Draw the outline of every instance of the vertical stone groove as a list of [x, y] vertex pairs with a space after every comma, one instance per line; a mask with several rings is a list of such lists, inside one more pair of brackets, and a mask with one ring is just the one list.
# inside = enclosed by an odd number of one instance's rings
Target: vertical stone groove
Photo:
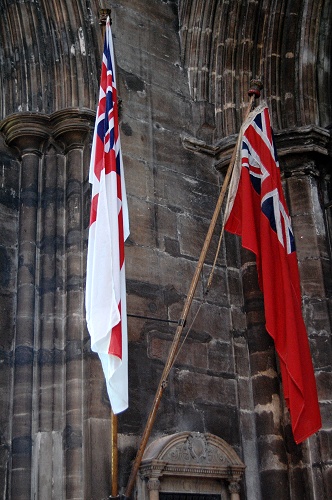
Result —
[[[94, 30], [100, 30], [97, 20], [99, 4], [96, 0], [89, 3], [89, 7], [79, 0], [43, 0], [15, 2], [3, 0], [0, 10], [0, 67], [4, 76], [0, 81], [0, 89], [2, 97], [0, 104], [0, 119], [18, 111], [27, 111], [49, 113], [66, 108], [73, 107], [95, 109], [102, 38], [99, 33], [95, 35]], [[91, 39], [98, 43], [91, 45]]]
[[[330, 82], [331, 51], [331, 4], [326, 0], [320, 0], [314, 3], [307, 0], [292, 0], [288, 2], [272, 0], [248, 2], [246, 7], [239, 2], [211, 1], [206, 2], [181, 0], [179, 4], [180, 31], [183, 62], [188, 71], [189, 85], [193, 100], [213, 103], [215, 107], [217, 138], [228, 136], [237, 132], [242, 121], [241, 111], [247, 100], [247, 95], [250, 79], [257, 76], [263, 79], [265, 95], [271, 106], [275, 129], [312, 124], [325, 126], [332, 122], [330, 102], [332, 97], [324, 90], [327, 86], [320, 86], [320, 97], [318, 105], [317, 81]], [[208, 13], [215, 13], [214, 23]]]
[[[87, 111], [81, 115], [77, 110], [67, 110], [50, 116], [27, 113], [20, 113], [10, 117], [1, 124], [8, 144], [17, 149], [21, 157], [21, 179], [19, 226], [17, 317], [14, 352], [12, 448], [11, 495], [19, 500], [36, 495], [40, 498], [84, 498], [82, 433], [83, 425], [84, 372], [83, 359], [84, 313], [83, 303], [85, 212], [83, 208], [84, 179], [85, 175], [83, 151], [94, 114]], [[67, 474], [66, 484], [62, 471], [65, 464]]]

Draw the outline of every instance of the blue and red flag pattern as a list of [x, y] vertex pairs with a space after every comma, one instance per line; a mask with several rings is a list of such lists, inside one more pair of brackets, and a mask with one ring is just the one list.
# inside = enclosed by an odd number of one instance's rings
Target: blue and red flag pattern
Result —
[[109, 17], [106, 24], [104, 49], [103, 54], [99, 98], [91, 156], [89, 180], [92, 185], [92, 193], [88, 247], [86, 289], [86, 316], [88, 329], [91, 337], [91, 347], [100, 357], [105, 377], [107, 389], [112, 409], [115, 414], [125, 410], [128, 406], [128, 369], [125, 266], [124, 243], [129, 234], [128, 212], [119, 131], [117, 92], [113, 43]]
[[316, 384], [306, 329], [302, 315], [301, 294], [297, 258], [291, 221], [283, 193], [279, 166], [267, 106], [263, 104], [251, 113], [242, 128], [238, 151], [225, 212], [225, 229], [242, 237], [242, 245], [255, 253], [259, 280], [264, 297], [266, 329], [274, 340], [276, 350], [279, 356], [284, 395], [289, 410], [294, 439], [296, 443], [300, 443], [321, 428], [321, 419], [317, 395]]

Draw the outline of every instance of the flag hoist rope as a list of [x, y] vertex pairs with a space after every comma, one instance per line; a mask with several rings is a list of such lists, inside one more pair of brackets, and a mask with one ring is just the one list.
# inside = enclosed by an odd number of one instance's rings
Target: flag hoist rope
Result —
[[[125, 492], [124, 498], [130, 498], [147, 443], [150, 436], [162, 395], [167, 383], [167, 379], [178, 351], [182, 333], [193, 299], [207, 253], [213, 234], [230, 180], [235, 162], [239, 138], [234, 149], [230, 162], [210, 224], [200, 256], [190, 287], [182, 312], [181, 318], [175, 333], [167, 360], [155, 396], [142, 437], [138, 451], [133, 465]], [[256, 98], [260, 96], [260, 92], [262, 85], [259, 80], [251, 80], [251, 87], [248, 92], [250, 98], [244, 119], [246, 121]]]

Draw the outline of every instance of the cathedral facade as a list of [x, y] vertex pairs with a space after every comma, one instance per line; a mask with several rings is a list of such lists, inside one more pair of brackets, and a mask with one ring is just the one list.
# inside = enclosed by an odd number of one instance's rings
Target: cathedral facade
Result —
[[129, 409], [118, 415], [119, 494], [125, 488], [184, 303], [249, 100], [250, 80], [259, 78], [263, 84], [262, 96], [269, 106], [278, 152], [284, 190], [292, 220], [301, 282], [303, 316], [307, 328], [322, 419], [322, 429], [299, 445], [294, 442], [274, 345], [265, 328], [264, 301], [258, 282], [255, 255], [242, 248], [238, 236], [224, 234], [209, 295], [204, 294], [222, 226], [222, 212], [211, 242], [187, 320], [190, 331], [170, 374], [132, 494], [140, 500], [204, 498], [260, 500], [329, 500], [332, 489], [332, 358], [331, 323], [332, 193], [331, 184], [332, 140], [332, 3], [328, 0], [104, 0], [0, 0], [0, 137], [1, 181], [0, 212], [0, 497], [7, 500], [48, 499], [106, 500], [111, 493], [111, 430], [110, 407], [98, 355], [92, 352], [85, 319], [84, 292], [91, 192], [88, 177], [93, 129], [97, 105], [103, 41], [100, 8], [111, 9], [119, 98], [121, 139], [130, 221], [130, 236], [125, 245], [129, 350]]

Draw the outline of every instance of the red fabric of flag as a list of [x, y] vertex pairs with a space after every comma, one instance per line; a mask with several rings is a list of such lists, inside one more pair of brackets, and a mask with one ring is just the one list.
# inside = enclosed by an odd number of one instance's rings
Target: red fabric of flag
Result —
[[99, 99], [92, 148], [89, 179], [92, 185], [92, 193], [87, 265], [86, 292], [86, 316], [88, 329], [91, 337], [91, 349], [99, 354], [105, 376], [107, 389], [113, 412], [118, 413], [128, 408], [128, 370], [125, 268], [124, 243], [129, 234], [128, 212], [119, 133], [116, 80], [112, 36], [109, 17], [106, 22], [105, 39], [100, 85]]
[[259, 283], [264, 296], [266, 328], [273, 339], [279, 358], [285, 399], [289, 409], [294, 439], [298, 444], [321, 428], [321, 420], [314, 373], [306, 329], [302, 315], [299, 274], [292, 227], [281, 184], [279, 165], [273, 140], [268, 109], [264, 104], [251, 113], [242, 128], [237, 157], [231, 182], [225, 216], [225, 229], [242, 237], [242, 245], [256, 254]]

